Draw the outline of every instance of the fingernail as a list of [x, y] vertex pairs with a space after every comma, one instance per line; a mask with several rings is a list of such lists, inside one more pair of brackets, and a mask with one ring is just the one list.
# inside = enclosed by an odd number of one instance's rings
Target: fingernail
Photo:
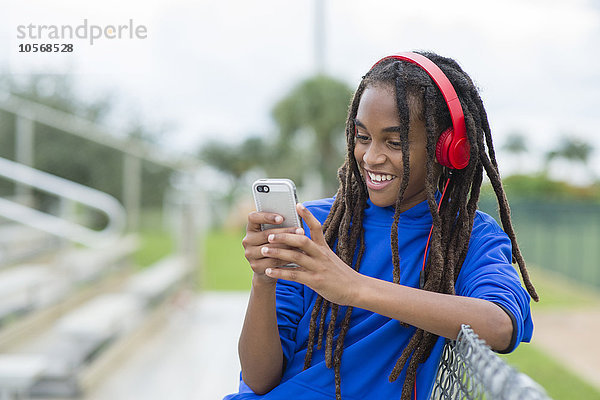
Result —
[[281, 223], [283, 220], [284, 219], [280, 216], [276, 216], [274, 219], [276, 223]]
[[266, 276], [267, 275], [270, 275], [272, 271], [272, 270], [271, 268], [267, 268], [265, 271]]
[[274, 234], [270, 234], [269, 236], [268, 234], [268, 240], [269, 242], [273, 241], [275, 236]]
[[304, 233], [303, 229], [301, 228], [297, 228], [295, 232], [296, 234], [300, 235]]
[[269, 249], [267, 247], [263, 247], [261, 250], [261, 252], [264, 256], [265, 255], [268, 253]]

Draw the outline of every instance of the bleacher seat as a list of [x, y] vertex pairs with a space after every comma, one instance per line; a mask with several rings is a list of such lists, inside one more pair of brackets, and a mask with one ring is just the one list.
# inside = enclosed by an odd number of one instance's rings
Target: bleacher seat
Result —
[[[119, 292], [100, 295], [88, 301], [58, 319], [48, 331], [27, 343], [20, 350], [35, 355], [44, 362], [44, 368], [35, 375], [35, 379], [28, 381], [28, 395], [35, 397], [70, 397], [82, 394], [79, 379], [81, 371], [97, 357], [101, 357], [103, 351], [115, 342], [140, 326], [144, 318], [156, 304], [173, 292], [185, 278], [189, 270], [184, 258], [173, 256], [164, 259], [130, 277]], [[37, 276], [33, 271], [37, 270], [33, 266], [18, 273], [14, 276], [36, 276], [35, 280], [31, 278], [19, 278], [25, 281], [30, 280], [40, 284], [43, 280], [44, 273], [38, 271]], [[7, 381], [10, 374], [0, 371], [0, 382]], [[4, 388], [0, 384], [0, 392]]]

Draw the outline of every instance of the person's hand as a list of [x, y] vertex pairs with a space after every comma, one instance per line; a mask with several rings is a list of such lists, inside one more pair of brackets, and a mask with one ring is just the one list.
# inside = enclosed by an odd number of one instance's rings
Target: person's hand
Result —
[[[287, 234], [304, 237], [304, 230], [300, 228], [277, 228], [261, 231], [261, 224], [267, 224], [278, 225], [283, 222], [283, 217], [277, 214], [271, 213], [253, 211], [248, 216], [248, 222], [246, 230], [246, 235], [242, 241], [242, 244], [245, 250], [245, 256], [249, 263], [254, 273], [254, 278], [265, 283], [273, 283], [277, 280], [264, 274], [267, 268], [279, 267], [287, 264], [290, 262], [271, 257], [265, 257], [260, 250], [268, 243], [267, 237], [271, 234]], [[269, 247], [283, 249], [290, 249], [284, 244], [274, 244]]]
[[[272, 278], [289, 280], [307, 285], [329, 301], [342, 305], [349, 305], [355, 296], [361, 275], [346, 264], [331, 250], [324, 238], [321, 223], [299, 202], [297, 209], [299, 216], [303, 218], [311, 233], [311, 239], [306, 236], [281, 232], [268, 232], [267, 239], [270, 245], [261, 247], [262, 255], [269, 259], [299, 264], [299, 268], [277, 268], [271, 265], [265, 269], [266, 275]], [[281, 248], [283, 244], [288, 248]]]

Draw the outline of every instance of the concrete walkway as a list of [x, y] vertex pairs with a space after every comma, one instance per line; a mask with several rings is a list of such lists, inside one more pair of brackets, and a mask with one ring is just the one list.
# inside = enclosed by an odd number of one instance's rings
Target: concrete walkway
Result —
[[237, 391], [240, 367], [237, 355], [237, 344], [249, 293], [208, 292], [198, 296], [193, 295], [182, 301], [171, 313], [163, 329], [138, 346], [129, 358], [116, 369], [86, 396], [85, 400], [126, 400], [133, 399], [156, 400], [172, 399], [183, 400], [209, 400], [220, 399], [226, 394]]
[[534, 311], [533, 316], [535, 328], [534, 332], [533, 343], [561, 362], [569, 369], [600, 390], [600, 343], [599, 339], [600, 329], [600, 309], [590, 309], [555, 311]]

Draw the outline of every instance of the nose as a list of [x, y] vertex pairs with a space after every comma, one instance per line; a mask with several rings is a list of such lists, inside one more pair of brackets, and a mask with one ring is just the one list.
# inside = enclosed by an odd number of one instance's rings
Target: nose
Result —
[[363, 156], [363, 162], [368, 166], [373, 166], [382, 164], [386, 161], [386, 156], [384, 152], [380, 150], [375, 143], [372, 143], [365, 152]]

